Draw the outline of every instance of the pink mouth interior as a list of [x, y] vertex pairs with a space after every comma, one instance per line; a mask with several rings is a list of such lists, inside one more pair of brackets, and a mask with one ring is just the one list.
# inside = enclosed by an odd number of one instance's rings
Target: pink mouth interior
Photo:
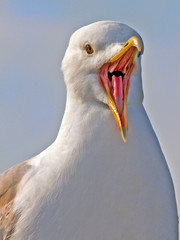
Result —
[[123, 56], [114, 62], [108, 62], [104, 64], [103, 65], [99, 70], [99, 82], [108, 96], [109, 92], [111, 96], [116, 105], [121, 121], [122, 127], [124, 127], [124, 109], [125, 101], [127, 101], [127, 99], [130, 83], [130, 77], [134, 67], [134, 63], [132, 61], [132, 56], [134, 52], [135, 48], [136, 47], [131, 47]]

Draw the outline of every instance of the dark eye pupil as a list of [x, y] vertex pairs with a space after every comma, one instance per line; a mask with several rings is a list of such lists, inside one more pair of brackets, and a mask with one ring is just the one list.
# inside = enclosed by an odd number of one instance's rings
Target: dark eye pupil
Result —
[[93, 53], [93, 49], [90, 44], [87, 44], [85, 47], [86, 50], [88, 54], [92, 54]]

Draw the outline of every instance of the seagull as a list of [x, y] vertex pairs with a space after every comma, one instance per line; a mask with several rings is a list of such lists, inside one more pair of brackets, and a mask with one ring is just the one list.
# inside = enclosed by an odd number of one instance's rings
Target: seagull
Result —
[[143, 41], [139, 34], [133, 29], [125, 24], [112, 21], [100, 21], [78, 29], [71, 37], [62, 62], [62, 69], [67, 90], [66, 108], [59, 132], [55, 141], [46, 149], [38, 155], [11, 168], [0, 175], [0, 240], [93, 240], [178, 240], [178, 222], [177, 209], [173, 184], [168, 167], [155, 134], [143, 106], [143, 94], [141, 72], [141, 57], [143, 53]]

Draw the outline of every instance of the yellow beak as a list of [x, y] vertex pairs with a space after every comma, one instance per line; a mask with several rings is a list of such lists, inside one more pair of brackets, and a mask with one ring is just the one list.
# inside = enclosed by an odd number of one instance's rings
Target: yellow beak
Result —
[[[99, 69], [99, 79], [100, 83], [104, 90], [107, 96], [109, 104], [108, 104], [113, 114], [116, 121], [124, 142], [127, 142], [128, 132], [127, 107], [127, 101], [130, 84], [130, 77], [135, 65], [135, 58], [138, 51], [141, 55], [142, 48], [140, 39], [136, 36], [133, 36], [124, 44], [121, 50]], [[115, 70], [111, 73], [108, 72], [110, 68]], [[111, 78], [107, 77], [110, 73]]]

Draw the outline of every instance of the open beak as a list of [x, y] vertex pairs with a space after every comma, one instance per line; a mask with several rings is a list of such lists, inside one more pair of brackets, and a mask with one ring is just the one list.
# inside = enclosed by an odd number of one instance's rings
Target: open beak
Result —
[[109, 104], [108, 104], [114, 116], [118, 126], [121, 134], [125, 143], [127, 141], [128, 131], [127, 108], [127, 101], [130, 84], [130, 77], [135, 65], [135, 58], [138, 51], [138, 57], [141, 53], [142, 49], [141, 42], [139, 38], [135, 36], [133, 36], [124, 44], [120, 52], [119, 52], [114, 56], [99, 69], [99, 81], [101, 85], [107, 96]]

